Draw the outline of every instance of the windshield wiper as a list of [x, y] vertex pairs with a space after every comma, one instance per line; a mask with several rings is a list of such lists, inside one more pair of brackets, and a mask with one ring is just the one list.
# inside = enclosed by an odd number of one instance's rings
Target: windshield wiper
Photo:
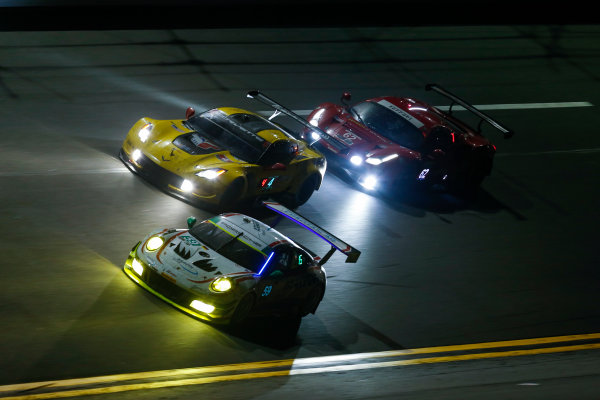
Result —
[[215, 250], [218, 252], [223, 248], [228, 245], [234, 242], [240, 237], [243, 236], [243, 232], [240, 232], [237, 236], [233, 237], [220, 246]]

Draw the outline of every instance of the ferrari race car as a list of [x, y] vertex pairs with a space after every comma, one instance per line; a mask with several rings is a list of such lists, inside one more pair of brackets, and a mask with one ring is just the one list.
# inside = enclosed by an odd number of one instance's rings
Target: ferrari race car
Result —
[[124, 271], [136, 283], [168, 303], [197, 318], [215, 323], [238, 325], [251, 316], [273, 315], [299, 317], [315, 312], [324, 295], [326, 284], [326, 275], [323, 266], [336, 250], [346, 255], [346, 262], [356, 262], [361, 252], [278, 202], [264, 201], [264, 205], [278, 214], [276, 222], [285, 217], [314, 233], [329, 243], [332, 248], [323, 258], [280, 233], [271, 226], [245, 215], [237, 213], [221, 214], [199, 223], [191, 216], [188, 220], [188, 229], [161, 229], [153, 231], [133, 247], [124, 265]]
[[171, 194], [190, 202], [217, 206], [221, 211], [225, 211], [243, 201], [261, 198], [273, 197], [291, 207], [296, 207], [306, 202], [320, 186], [326, 170], [326, 161], [323, 155], [279, 125], [255, 113], [237, 108], [226, 107], [213, 109], [197, 114], [190, 106], [186, 113], [186, 120], [160, 120], [145, 118], [138, 120], [130, 130], [119, 152], [119, 157], [130, 169]]
[[[496, 147], [481, 134], [481, 125], [484, 120], [503, 133], [505, 138], [511, 137], [513, 132], [465, 101], [437, 85], [426, 85], [426, 90], [432, 90], [450, 99], [452, 103], [446, 112], [417, 99], [397, 97], [380, 97], [366, 100], [352, 106], [348, 104], [351, 98], [349, 92], [342, 95], [342, 105], [323, 103], [310, 113], [308, 121], [326, 133], [326, 139], [317, 131], [304, 130], [303, 138], [311, 142], [326, 155], [331, 165], [342, 171], [368, 191], [387, 190], [412, 183], [430, 188], [472, 193], [491, 171]], [[461, 106], [480, 118], [478, 128], [474, 129], [451, 114], [454, 103]]]

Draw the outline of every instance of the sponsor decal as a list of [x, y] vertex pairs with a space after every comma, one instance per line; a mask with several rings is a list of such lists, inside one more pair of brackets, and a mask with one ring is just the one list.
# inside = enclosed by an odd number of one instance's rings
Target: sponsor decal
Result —
[[217, 154], [216, 156], [220, 161], [225, 162], [231, 163], [236, 162], [225, 155], [221, 154]]
[[393, 104], [386, 100], [381, 100], [377, 103], [389, 109], [402, 117], [408, 121], [417, 128], [421, 128], [424, 124], [416, 118], [399, 107]]
[[207, 272], [213, 272], [219, 268], [212, 265], [212, 259], [201, 259], [203, 260], [198, 260], [192, 263], [195, 266]]
[[193, 266], [187, 263], [181, 263], [178, 265], [178, 269], [182, 269], [188, 272], [193, 275], [198, 275], [198, 271], [193, 268]]
[[179, 242], [173, 251], [182, 258], [188, 260], [191, 256], [191, 251], [183, 245], [182, 246], [182, 242]]
[[185, 241], [186, 244], [192, 246], [201, 246], [201, 243], [193, 237], [188, 235], [184, 235], [180, 237], [181, 239], [181, 240]]
[[220, 150], [221, 148], [205, 139], [205, 138], [195, 133], [189, 137], [189, 138], [192, 143], [196, 146], [203, 149], [207, 150], [209, 149]]

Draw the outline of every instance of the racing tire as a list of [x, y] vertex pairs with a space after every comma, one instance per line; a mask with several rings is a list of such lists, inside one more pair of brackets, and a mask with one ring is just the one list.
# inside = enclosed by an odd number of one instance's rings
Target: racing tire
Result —
[[230, 211], [241, 199], [244, 189], [244, 182], [242, 178], [237, 178], [227, 187], [222, 196], [219, 202], [219, 209], [222, 211]]
[[318, 184], [318, 176], [313, 174], [303, 181], [300, 186], [296, 193], [286, 193], [284, 203], [285, 203], [292, 208], [295, 208], [300, 206], [307, 202], [312, 195], [316, 189]]
[[238, 326], [245, 322], [250, 314], [254, 306], [255, 301], [254, 296], [250, 293], [246, 293], [238, 303], [233, 313], [230, 321], [230, 325], [234, 326]]
[[324, 291], [323, 287], [314, 287], [310, 292], [301, 308], [300, 312], [300, 316], [304, 317], [310, 313], [315, 313], [323, 297]]

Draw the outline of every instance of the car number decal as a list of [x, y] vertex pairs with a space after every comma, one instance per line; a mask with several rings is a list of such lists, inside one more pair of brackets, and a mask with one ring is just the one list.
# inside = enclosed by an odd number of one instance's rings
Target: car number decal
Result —
[[201, 246], [201, 243], [197, 240], [191, 236], [187, 235], [185, 235], [180, 237], [187, 245], [194, 246]]
[[272, 289], [272, 285], [269, 285], [265, 286], [264, 290], [261, 296], [261, 297], [265, 297], [269, 295], [270, 294]]
[[259, 183], [259, 185], [260, 189], [264, 191], [269, 190], [271, 189], [274, 183], [279, 177], [280, 176], [273, 176], [262, 179]]

